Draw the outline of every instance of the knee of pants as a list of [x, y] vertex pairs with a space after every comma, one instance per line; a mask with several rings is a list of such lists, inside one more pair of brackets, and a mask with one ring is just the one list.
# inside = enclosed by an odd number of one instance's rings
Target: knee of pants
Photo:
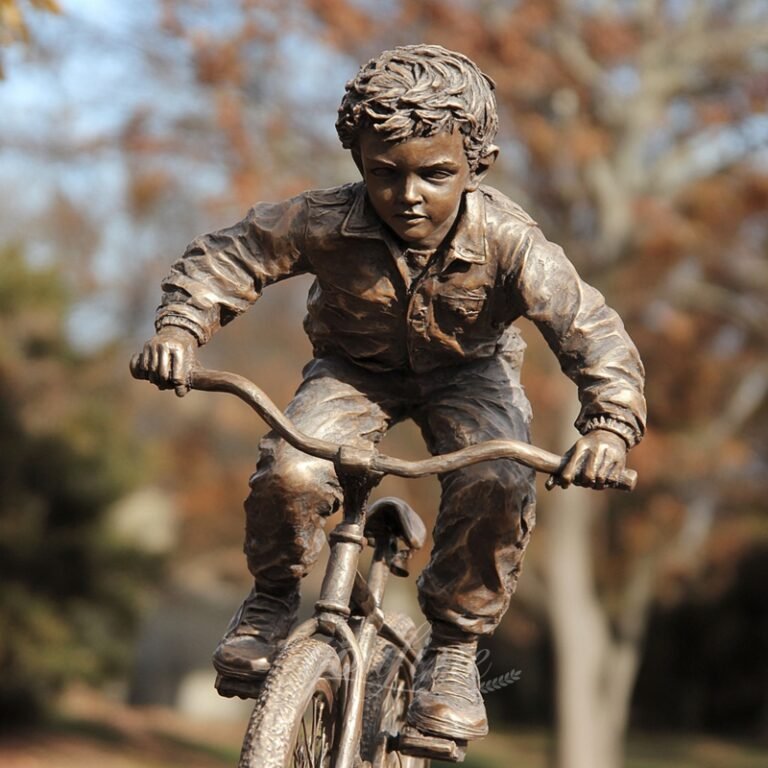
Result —
[[267, 456], [260, 461], [256, 471], [251, 477], [249, 483], [251, 489], [245, 508], [252, 507], [277, 506], [289, 515], [292, 509], [305, 514], [326, 516], [337, 508], [341, 495], [330, 463], [298, 455], [277, 459], [273, 456]]
[[244, 548], [250, 571], [259, 582], [283, 583], [303, 577], [316, 561], [325, 540], [323, 532], [324, 517], [332, 513], [338, 505], [340, 494], [332, 482], [333, 472], [328, 473], [316, 462], [275, 462], [268, 456], [250, 479], [251, 491], [245, 502], [246, 527]]

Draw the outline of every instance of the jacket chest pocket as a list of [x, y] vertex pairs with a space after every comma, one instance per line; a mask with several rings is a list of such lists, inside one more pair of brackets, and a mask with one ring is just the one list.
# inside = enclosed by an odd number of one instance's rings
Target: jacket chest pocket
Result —
[[459, 329], [473, 325], [478, 321], [486, 302], [486, 293], [481, 289], [465, 289], [457, 287], [452, 287], [448, 289], [444, 288], [434, 297], [435, 307], [439, 324], [446, 328]]

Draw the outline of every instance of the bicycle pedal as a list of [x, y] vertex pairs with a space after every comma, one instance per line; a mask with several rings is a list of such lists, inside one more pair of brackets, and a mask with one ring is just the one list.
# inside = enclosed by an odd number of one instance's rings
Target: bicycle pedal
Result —
[[249, 678], [239, 678], [218, 674], [215, 683], [215, 687], [220, 696], [230, 698], [253, 699], [258, 698], [265, 677]]
[[388, 738], [388, 750], [395, 751], [407, 756], [453, 762], [463, 762], [466, 756], [467, 741], [457, 740], [425, 734], [412, 728], [405, 728], [399, 733]]

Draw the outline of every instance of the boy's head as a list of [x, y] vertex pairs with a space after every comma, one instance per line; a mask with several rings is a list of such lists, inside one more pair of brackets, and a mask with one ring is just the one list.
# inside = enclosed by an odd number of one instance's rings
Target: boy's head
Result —
[[446, 238], [458, 216], [465, 193], [475, 190], [495, 160], [498, 150], [492, 143], [498, 125], [492, 83], [467, 57], [437, 46], [415, 45], [387, 51], [361, 68], [356, 78], [349, 83], [339, 111], [337, 130], [344, 146], [350, 149], [365, 182], [368, 200], [379, 217], [396, 236], [414, 249], [435, 249]]
[[336, 128], [343, 146], [354, 151], [358, 148], [361, 131], [374, 131], [383, 141], [393, 143], [457, 131], [462, 135], [464, 148], [470, 169], [475, 172], [485, 159], [498, 151], [493, 143], [498, 124], [493, 82], [467, 57], [435, 45], [409, 45], [386, 51], [362, 67], [355, 78], [348, 83], [340, 108]]

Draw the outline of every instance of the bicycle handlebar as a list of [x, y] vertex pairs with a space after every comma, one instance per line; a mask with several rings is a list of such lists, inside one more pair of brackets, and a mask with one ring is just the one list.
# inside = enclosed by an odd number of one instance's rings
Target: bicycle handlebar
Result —
[[[555, 483], [566, 462], [564, 458], [521, 441], [513, 440], [492, 440], [466, 447], [451, 453], [413, 461], [399, 459], [378, 453], [375, 449], [360, 449], [349, 446], [343, 446], [306, 435], [297, 429], [292, 423], [257, 385], [240, 375], [197, 367], [190, 374], [189, 387], [196, 390], [226, 392], [235, 395], [255, 410], [269, 426], [295, 448], [310, 455], [335, 462], [345, 469], [394, 475], [407, 478], [413, 478], [443, 473], [488, 460], [506, 458], [514, 460], [537, 471], [549, 474]], [[625, 468], [618, 483], [610, 486], [623, 490], [632, 490], [636, 486], [637, 472]]]

